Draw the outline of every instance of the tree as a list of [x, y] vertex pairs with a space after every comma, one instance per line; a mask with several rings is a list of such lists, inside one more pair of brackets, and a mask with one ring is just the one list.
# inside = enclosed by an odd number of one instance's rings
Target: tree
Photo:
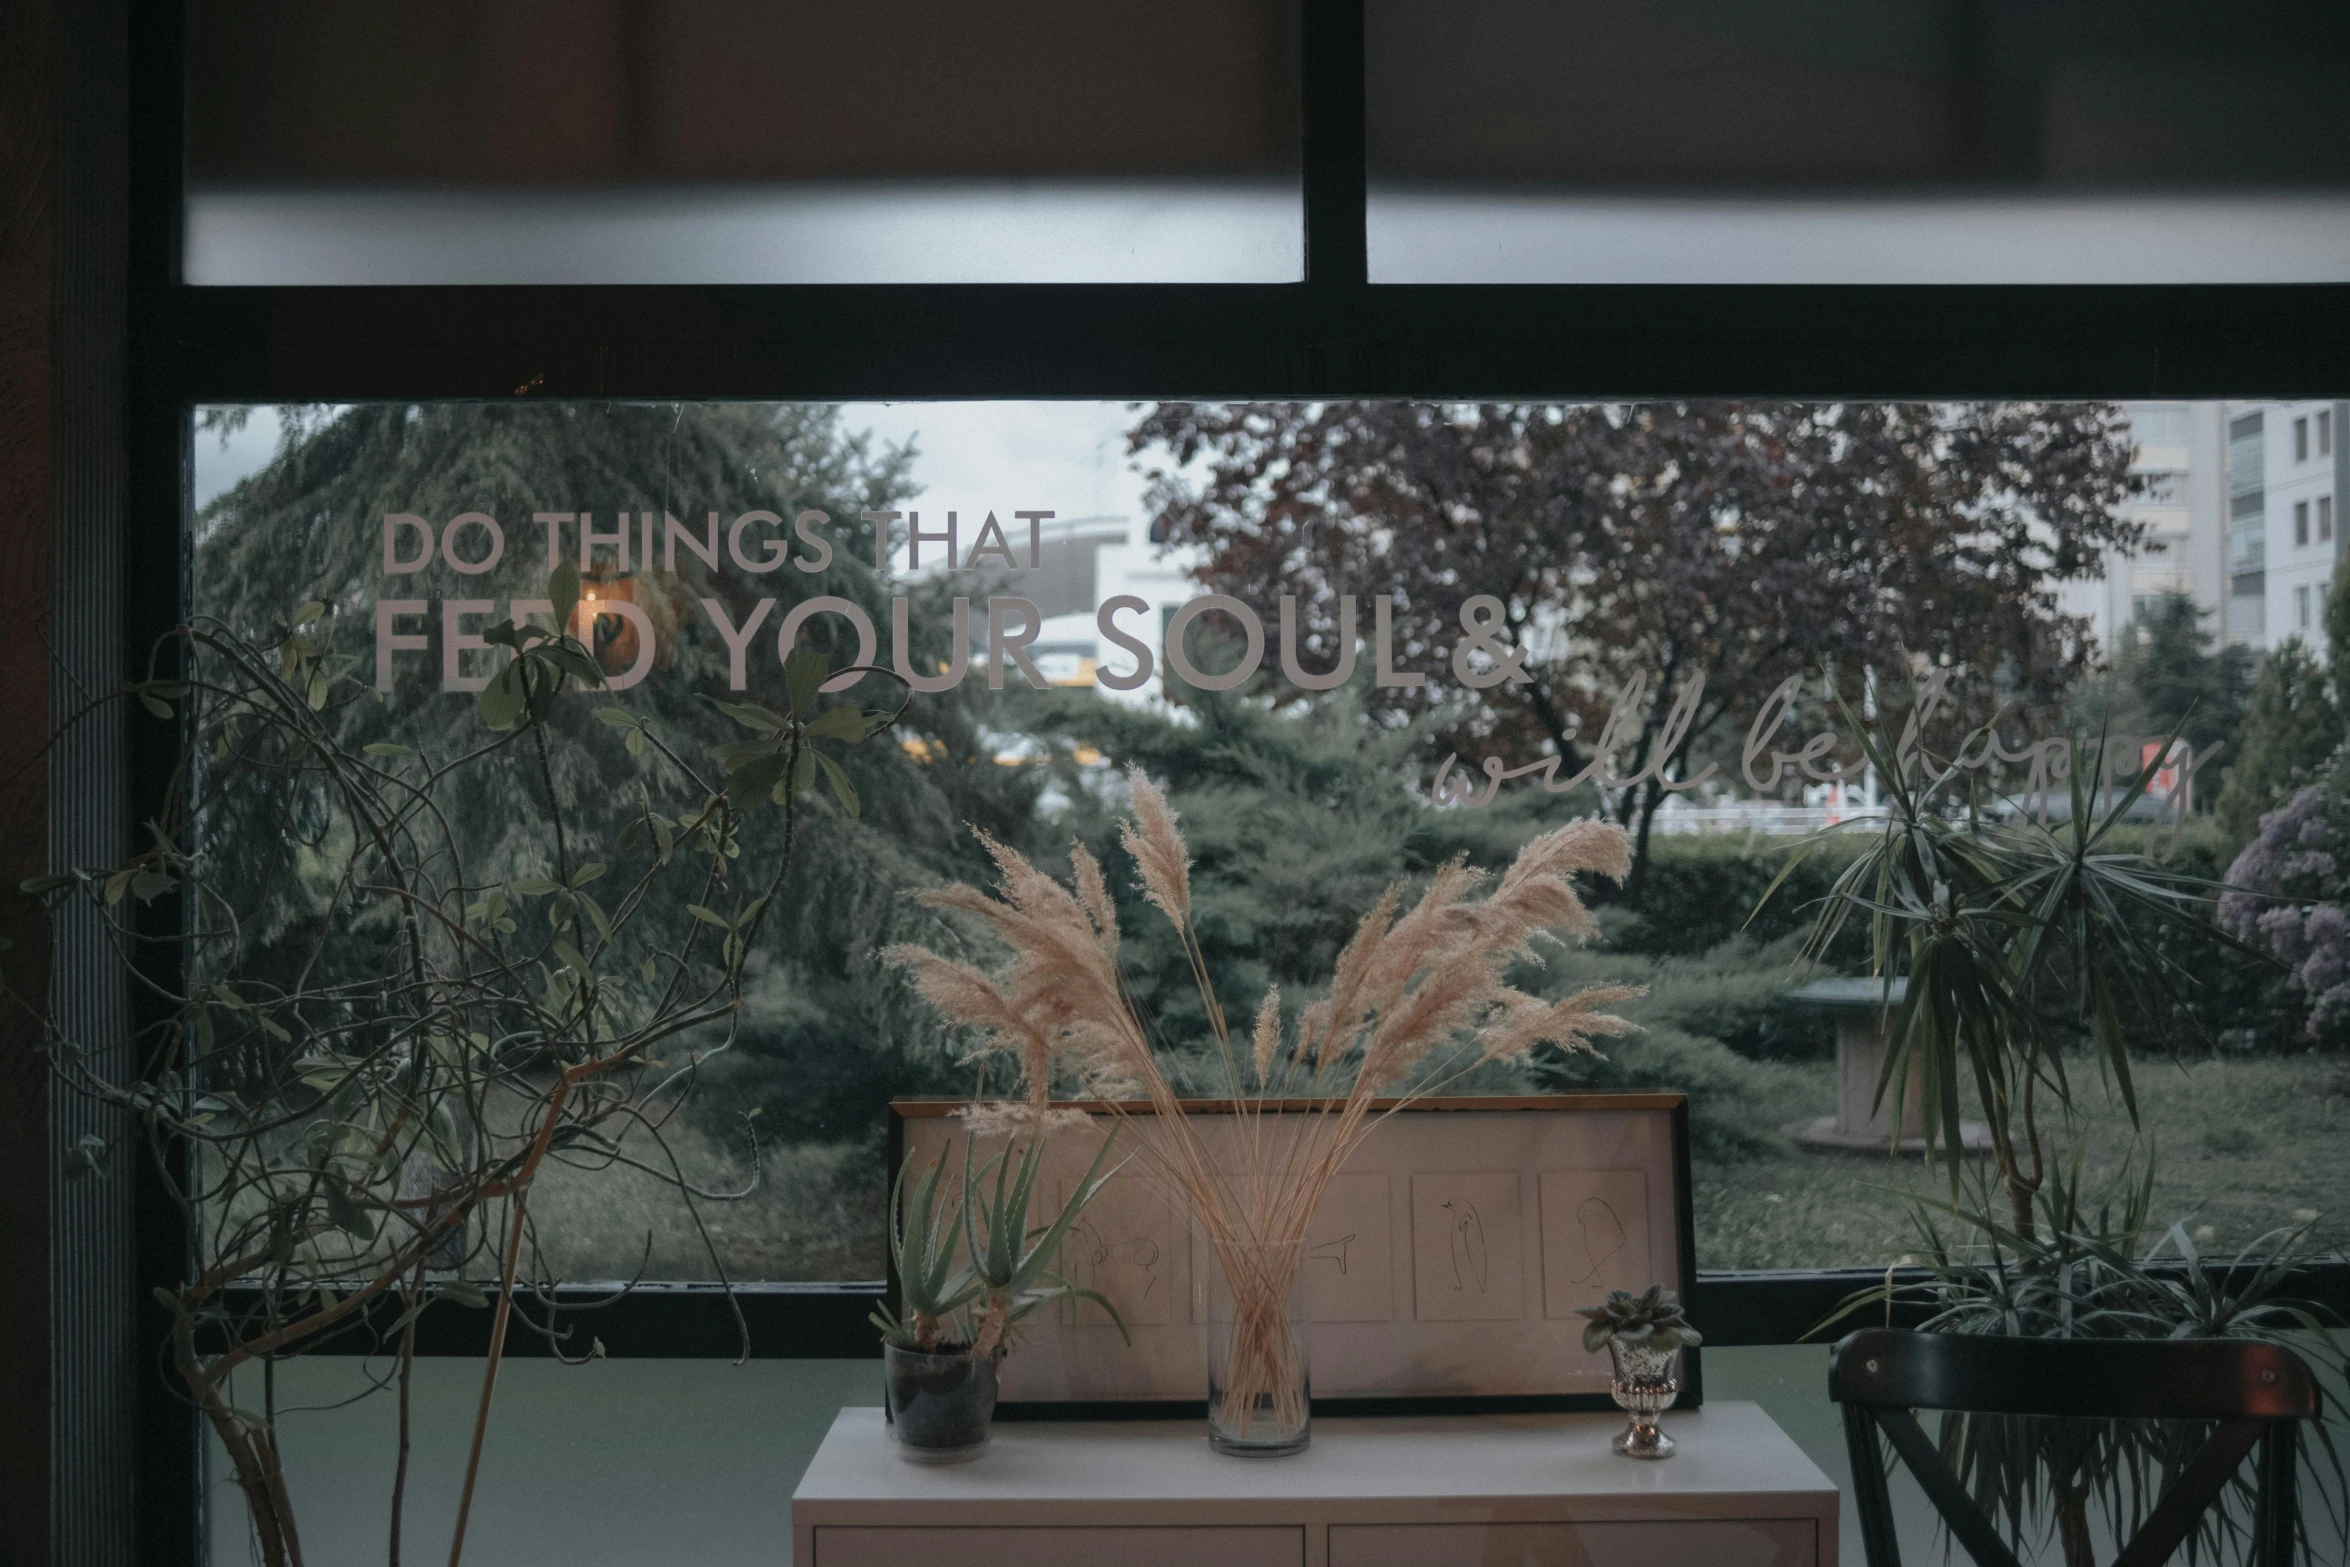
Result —
[[[833, 555], [820, 571], [709, 569], [687, 549], [632, 555], [626, 570], [608, 546], [589, 561], [587, 593], [633, 604], [655, 627], [655, 668], [633, 688], [564, 700], [548, 716], [550, 783], [567, 818], [607, 841], [643, 805], [682, 818], [717, 781], [710, 751], [742, 734], [705, 696], [783, 705], [774, 629], [800, 598], [832, 594], [863, 606], [888, 646], [890, 588], [875, 571], [865, 509], [887, 510], [911, 492], [908, 451], [876, 448], [822, 405], [396, 404], [288, 411], [283, 445], [270, 465], [211, 504], [197, 520], [192, 602], [198, 614], [263, 639], [305, 599], [327, 606], [316, 627], [333, 667], [372, 684], [377, 599], [424, 600], [436, 641], [445, 599], [491, 601], [498, 611], [470, 622], [478, 633], [515, 598], [545, 598], [546, 538], [531, 513], [551, 506], [590, 510], [609, 528], [617, 511], [659, 508], [700, 533], [708, 510], [826, 511]], [[953, 691], [915, 698], [899, 730], [912, 744], [862, 747], [840, 761], [860, 808], [854, 816], [826, 800], [805, 813], [802, 845], [771, 921], [777, 939], [745, 966], [750, 1012], [732, 1055], [705, 1079], [726, 1110], [767, 1107], [769, 1131], [836, 1138], [874, 1134], [889, 1093], [945, 1086], [945, 1058], [926, 1012], [874, 962], [886, 942], [929, 935], [936, 923], [899, 893], [985, 869], [964, 822], [1025, 842], [1039, 780], [999, 765], [980, 728], [988, 693], [969, 680]], [[233, 857], [221, 873], [247, 879], [237, 893], [294, 966], [322, 915], [302, 874], [303, 845], [275, 827], [282, 804], [259, 777], [231, 781], [196, 828]], [[385, 698], [337, 705], [328, 716], [339, 744], [439, 749], [474, 698], [440, 691], [441, 663], [430, 651], [400, 656]], [[545, 875], [549, 849], [509, 807], [524, 760], [503, 761], [452, 783], [450, 829], [467, 862]], [[443, 557], [412, 573], [384, 572], [384, 514], [418, 514], [438, 526], [465, 512], [487, 512], [504, 528], [503, 554], [486, 572], [457, 572]], [[716, 600], [735, 626], [747, 625], [760, 597], [780, 599], [749, 648], [743, 693], [730, 692], [730, 654], [701, 601]], [[616, 608], [595, 620], [592, 649], [609, 675], [622, 678], [639, 652], [634, 618]], [[817, 615], [800, 637], [840, 666], [858, 661], [858, 643], [840, 616]], [[913, 615], [918, 668], [950, 655], [946, 615]], [[700, 786], [671, 777], [668, 799], [639, 723], [700, 771]], [[693, 922], [681, 899], [644, 915], [676, 942]], [[866, 704], [896, 700], [897, 685], [871, 676], [847, 695]], [[486, 558], [488, 531], [472, 524], [451, 547], [465, 560]]]
[[[1557, 757], [1574, 774], [1636, 676], [1645, 680], [1617, 732], [1618, 776], [1646, 777], [1608, 799], [1615, 817], [1636, 827], [1635, 893], [1654, 815], [1672, 782], [1719, 743], [1724, 716], [1755, 714], [1787, 677], [1830, 671], [1849, 683], [1920, 660], [1958, 669], [2033, 713], [2047, 711], [2085, 665], [2085, 625], [2060, 613], [2053, 586], [2098, 570], [2108, 549], [2133, 547], [2142, 530], [2115, 510], [2131, 489], [2127, 430], [2112, 405], [1680, 404], [1581, 406], [1373, 403], [1154, 406], [1129, 433], [1130, 450], [1158, 455], [1150, 496], [1156, 536], [1206, 546], [1201, 579], [1276, 624], [1283, 595], [1295, 595], [1309, 665], [1327, 669], [1338, 651], [1341, 595], [1393, 594], [1398, 665], [1427, 675], [1425, 686], [1373, 688], [1374, 709], [1397, 718], [1460, 709], [1447, 743]], [[1431, 655], [1461, 640], [1463, 608], [1486, 596], [1500, 602], [1499, 631], [1527, 655], [1521, 679], [1469, 690]], [[1702, 695], [1684, 724], [1671, 721], [1674, 700], [1703, 680]]]
[[2254, 674], [2255, 654], [2240, 643], [2211, 654], [2212, 634], [2201, 625], [2209, 614], [2184, 593], [2166, 593], [2139, 614], [2124, 642], [2119, 661], [2124, 678], [2142, 702], [2149, 727], [2166, 734], [2176, 729], [2198, 757], [2224, 754], [2238, 740]]
[[2261, 815], [2281, 805], [2295, 790], [2313, 781], [2344, 740], [2341, 716], [2327, 688], [2326, 673], [2300, 638], [2294, 636], [2272, 651], [2260, 664], [2242, 725], [2238, 755], [2216, 807], [2222, 825], [2238, 843], [2252, 838]]

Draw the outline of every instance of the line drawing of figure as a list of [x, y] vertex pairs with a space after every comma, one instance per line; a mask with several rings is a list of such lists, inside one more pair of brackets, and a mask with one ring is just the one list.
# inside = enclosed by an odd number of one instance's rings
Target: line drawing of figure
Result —
[[1359, 1232], [1351, 1232], [1345, 1235], [1319, 1244], [1311, 1248], [1308, 1254], [1310, 1258], [1335, 1261], [1342, 1276], [1349, 1273], [1349, 1249], [1358, 1236]]
[[1456, 1290], [1465, 1290], [1469, 1279], [1474, 1278], [1476, 1292], [1483, 1294], [1487, 1287], [1487, 1252], [1482, 1220], [1473, 1204], [1461, 1197], [1443, 1201], [1438, 1207], [1451, 1216], [1450, 1230], [1451, 1254]]
[[[1111, 1243], [1092, 1222], [1081, 1219], [1072, 1228], [1080, 1243], [1078, 1254], [1091, 1274], [1090, 1287], [1114, 1299], [1122, 1298], [1137, 1304], [1147, 1301], [1158, 1281], [1159, 1246], [1147, 1236]], [[1137, 1273], [1141, 1275], [1140, 1289], [1125, 1288]]]
[[1626, 1246], [1626, 1234], [1621, 1220], [1609, 1203], [1597, 1196], [1584, 1199], [1576, 1208], [1576, 1220], [1581, 1236], [1584, 1270], [1573, 1282], [1578, 1285], [1602, 1282], [1606, 1266], [1621, 1255]]

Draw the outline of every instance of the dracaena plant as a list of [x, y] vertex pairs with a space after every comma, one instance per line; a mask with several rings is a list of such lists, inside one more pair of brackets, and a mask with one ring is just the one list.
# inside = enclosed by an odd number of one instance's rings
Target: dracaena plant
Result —
[[[790, 866], [795, 828], [820, 774], [844, 811], [856, 796], [818, 745], [852, 746], [897, 718], [820, 699], [833, 671], [819, 653], [795, 652], [786, 664], [787, 712], [730, 704], [752, 740], [722, 749], [716, 778], [653, 721], [613, 706], [600, 715], [624, 734], [628, 807], [587, 811], [555, 783], [587, 733], [569, 711], [605, 682], [591, 647], [573, 635], [580, 579], [568, 566], [551, 578], [552, 625], [503, 625], [483, 634], [506, 658], [443, 744], [414, 747], [366, 737], [382, 696], [361, 678], [326, 604], [305, 604], [266, 639], [199, 617], [159, 643], [148, 678], [114, 694], [176, 725], [180, 750], [146, 846], [122, 864], [66, 867], [25, 885], [54, 919], [75, 908], [96, 921], [149, 1010], [126, 1050], [76, 1036], [45, 994], [10, 998], [41, 1019], [51, 1058], [68, 1084], [130, 1114], [200, 1245], [187, 1281], [157, 1292], [171, 1322], [162, 1360], [228, 1455], [267, 1567], [297, 1567], [303, 1557], [268, 1378], [236, 1373], [356, 1335], [388, 1350], [404, 1412], [420, 1315], [439, 1306], [495, 1308], [450, 1560], [461, 1554], [499, 1362], [515, 1317], [570, 1357], [591, 1352], [523, 1294], [551, 1280], [531, 1223], [533, 1186], [550, 1164], [631, 1168], [676, 1183], [698, 1228], [700, 1203], [745, 1194], [707, 1191], [677, 1170], [661, 1130], [694, 1060], [727, 1047], [740, 1023], [744, 965]], [[391, 1560], [397, 1564], [408, 1450], [393, 1473]]]
[[[2153, 1165], [2125, 1160], [2100, 1198], [2088, 1194], [2078, 1145], [2035, 1192], [2038, 1223], [2027, 1233], [2003, 1221], [1989, 1171], [1969, 1174], [1958, 1202], [1911, 1194], [1913, 1266], [1847, 1298], [1821, 1327], [1901, 1304], [1921, 1313], [1926, 1331], [2063, 1339], [2236, 1338], [2284, 1345], [2319, 1365], [2323, 1418], [2301, 1446], [2302, 1495], [2324, 1500], [2298, 1512], [2302, 1559], [2321, 1560], [2311, 1541], [2342, 1532], [2346, 1469], [2334, 1435], [2342, 1415], [2338, 1390], [2350, 1369], [2336, 1312], [2290, 1295], [2296, 1275], [2314, 1259], [2306, 1225], [2259, 1236], [2230, 1259], [2206, 1258], [2182, 1221], [2161, 1225], [2152, 1218]], [[2053, 1538], [2069, 1567], [2092, 1567], [2097, 1536], [2126, 1540], [2137, 1530], [2166, 1481], [2189, 1461], [2209, 1428], [2184, 1421], [2045, 1419], [1948, 1411], [1941, 1416], [1940, 1451], [1984, 1512], [2027, 1559]], [[2253, 1480], [2240, 1472], [2189, 1541], [2188, 1560], [2234, 1562], [2251, 1557]], [[2313, 1511], [2326, 1518], [2324, 1530], [2311, 1529]]]
[[2030, 1238], [2037, 1223], [2035, 1198], [2052, 1164], [2047, 1118], [2075, 1105], [2065, 1045], [2080, 1038], [2131, 1123], [2137, 1120], [2129, 1031], [2180, 1012], [2181, 997], [2198, 983], [2190, 958], [2198, 952], [2267, 961], [2213, 924], [2209, 901], [2222, 885], [2166, 867], [2146, 846], [2126, 843], [2116, 834], [2172, 749], [2152, 746], [2142, 766], [2110, 771], [2105, 736], [2072, 736], [2037, 757], [2044, 785], [2062, 781], [2063, 821], [2045, 821], [2046, 793], [1986, 803], [1976, 790], [1981, 757], [2000, 746], [1995, 720], [1964, 735], [1947, 758], [1924, 741], [1940, 688], [1927, 689], [1899, 738], [1864, 723], [1838, 702], [1883, 785], [1883, 819], [1856, 818], [1800, 844], [1763, 898], [1767, 903], [1807, 854], [1827, 840], [1859, 833], [1864, 841], [1817, 907], [1804, 956], [1820, 962], [1855, 919], [1866, 925], [1873, 971], [1904, 986], [1897, 999], [1888, 987], [1888, 1047], [1875, 1092], [1899, 1128], [1913, 1080], [1918, 1088], [1927, 1155], [1944, 1154], [1956, 1196], [1967, 1088], [1983, 1116], [2009, 1227]]

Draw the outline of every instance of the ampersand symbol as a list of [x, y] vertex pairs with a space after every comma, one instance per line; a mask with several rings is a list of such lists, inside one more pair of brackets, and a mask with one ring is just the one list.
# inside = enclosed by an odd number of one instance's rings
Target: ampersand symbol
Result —
[[[1507, 681], [1514, 686], [1529, 683], [1531, 679], [1523, 667], [1527, 651], [1499, 640], [1506, 628], [1505, 605], [1493, 595], [1475, 595], [1463, 602], [1458, 619], [1466, 638], [1452, 652], [1451, 668], [1455, 679], [1470, 689], [1485, 690]], [[1483, 652], [1491, 662], [1491, 667], [1479, 672], [1469, 660], [1473, 652]]]

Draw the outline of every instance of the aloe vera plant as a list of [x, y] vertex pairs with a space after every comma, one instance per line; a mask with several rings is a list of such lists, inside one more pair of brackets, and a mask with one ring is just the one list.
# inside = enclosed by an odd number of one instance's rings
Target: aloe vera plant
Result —
[[[1098, 1292], [1077, 1285], [1052, 1270], [1059, 1249], [1076, 1219], [1116, 1172], [1102, 1170], [1115, 1136], [1112, 1132], [1056, 1217], [1038, 1230], [1027, 1223], [1042, 1165], [1042, 1138], [1030, 1142], [1020, 1153], [1016, 1174], [1011, 1145], [970, 1175], [971, 1147], [966, 1143], [964, 1229], [981, 1302], [971, 1342], [974, 1355], [997, 1353], [1013, 1327], [1041, 1306], [1059, 1299], [1086, 1299], [1103, 1307], [1128, 1343], [1132, 1340], [1114, 1306]], [[982, 1193], [992, 1169], [993, 1187]]]
[[[908, 1189], [914, 1171], [914, 1157], [910, 1152], [891, 1191], [889, 1245], [900, 1288], [901, 1316], [892, 1313], [885, 1302], [870, 1317], [886, 1341], [901, 1348], [929, 1352], [937, 1348], [951, 1316], [980, 1296], [980, 1285], [970, 1269], [956, 1267], [956, 1244], [962, 1230], [961, 1219], [939, 1200], [946, 1162], [944, 1154], [933, 1160], [922, 1180]], [[968, 1184], [958, 1192], [967, 1209]]]
[[[962, 1180], [950, 1198], [941, 1195], [948, 1159], [940, 1154], [917, 1182], [911, 1153], [893, 1186], [889, 1243], [899, 1283], [899, 1312], [884, 1304], [869, 1316], [888, 1344], [923, 1353], [953, 1353], [964, 1348], [981, 1359], [1008, 1351], [1010, 1330], [1041, 1306], [1060, 1299], [1083, 1298], [1099, 1304], [1127, 1337], [1116, 1307], [1098, 1292], [1076, 1285], [1053, 1269], [1060, 1247], [1077, 1218], [1117, 1171], [1104, 1171], [1113, 1132], [1056, 1216], [1041, 1226], [1028, 1222], [1044, 1164], [1041, 1139], [977, 1162], [975, 1139], [965, 1141]], [[958, 1241], [969, 1260], [958, 1262]]]

